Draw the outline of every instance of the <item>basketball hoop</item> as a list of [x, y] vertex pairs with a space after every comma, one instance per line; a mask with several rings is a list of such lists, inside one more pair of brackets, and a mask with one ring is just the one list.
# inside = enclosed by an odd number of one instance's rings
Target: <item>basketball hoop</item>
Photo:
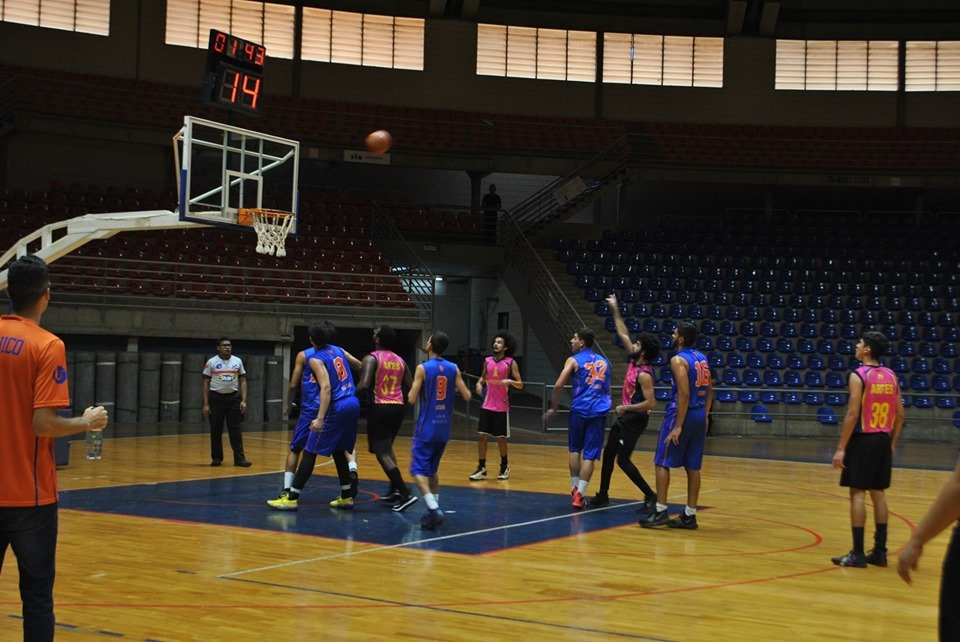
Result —
[[238, 223], [252, 226], [258, 237], [256, 252], [260, 254], [275, 255], [283, 258], [286, 254], [284, 245], [286, 237], [290, 233], [296, 218], [291, 212], [259, 208], [240, 208], [238, 215]]

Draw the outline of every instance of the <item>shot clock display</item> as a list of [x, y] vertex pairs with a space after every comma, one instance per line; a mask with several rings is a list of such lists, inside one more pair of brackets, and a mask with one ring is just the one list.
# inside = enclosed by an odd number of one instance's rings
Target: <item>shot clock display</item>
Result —
[[202, 91], [203, 102], [246, 114], [246, 115], [260, 116], [263, 81], [263, 68], [265, 57], [265, 47], [260, 45], [211, 28], [206, 68]]

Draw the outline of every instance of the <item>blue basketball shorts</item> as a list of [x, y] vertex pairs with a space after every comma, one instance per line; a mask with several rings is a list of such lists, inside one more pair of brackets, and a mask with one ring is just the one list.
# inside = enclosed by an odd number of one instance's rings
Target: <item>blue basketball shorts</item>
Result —
[[683, 424], [678, 445], [665, 443], [666, 438], [672, 431], [676, 424], [676, 408], [675, 404], [670, 404], [666, 409], [658, 440], [654, 463], [659, 466], [670, 468], [686, 468], [692, 470], [701, 470], [702, 464], [706, 433], [706, 413], [704, 407], [688, 409]]
[[412, 443], [411, 452], [411, 456], [410, 471], [412, 475], [417, 476], [431, 477], [437, 474], [439, 468], [439, 464], [448, 442], [426, 442], [414, 439]]
[[569, 416], [568, 446], [569, 452], [581, 452], [583, 460], [600, 460], [606, 423], [606, 415], [595, 417], [584, 417], [572, 411]]
[[310, 431], [304, 450], [309, 452], [325, 456], [331, 456], [333, 452], [338, 451], [353, 452], [355, 445], [359, 418], [361, 409], [359, 400], [355, 397], [347, 397], [336, 402], [329, 408], [324, 419], [324, 424], [320, 432]]
[[317, 415], [319, 409], [315, 408], [311, 409], [303, 408], [300, 414], [299, 419], [294, 429], [293, 435], [291, 439], [290, 450], [294, 452], [301, 452], [305, 447], [310, 434], [310, 425]]

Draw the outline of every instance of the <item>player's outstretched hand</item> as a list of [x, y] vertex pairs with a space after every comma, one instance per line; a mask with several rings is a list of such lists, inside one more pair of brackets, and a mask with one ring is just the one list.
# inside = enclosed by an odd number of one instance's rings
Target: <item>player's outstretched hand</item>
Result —
[[917, 570], [919, 558], [922, 554], [922, 544], [911, 538], [898, 555], [897, 574], [908, 584], [912, 584], [911, 570]]
[[548, 409], [543, 415], [542, 418], [544, 422], [549, 422], [556, 414], [556, 410], [552, 409]]
[[615, 294], [612, 294], [606, 298], [607, 304], [613, 309], [617, 309], [618, 304], [617, 299]]
[[86, 420], [89, 430], [101, 430], [106, 427], [108, 420], [108, 414], [103, 406], [87, 407], [83, 414], [83, 418]]

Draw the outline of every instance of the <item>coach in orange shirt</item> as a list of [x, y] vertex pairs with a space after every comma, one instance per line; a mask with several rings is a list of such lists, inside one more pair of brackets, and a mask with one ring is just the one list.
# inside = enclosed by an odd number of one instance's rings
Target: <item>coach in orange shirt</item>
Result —
[[46, 263], [34, 256], [24, 256], [9, 264], [7, 290], [13, 314], [0, 316], [0, 469], [0, 572], [7, 547], [11, 547], [17, 559], [20, 576], [24, 640], [53, 640], [55, 623], [53, 608], [53, 593], [58, 522], [58, 497], [53, 438], [91, 430], [102, 430], [107, 424], [107, 412], [101, 407], [85, 409], [82, 417], [62, 418], [57, 409], [69, 407], [64, 343], [59, 338], [38, 326], [50, 300], [50, 285]]

